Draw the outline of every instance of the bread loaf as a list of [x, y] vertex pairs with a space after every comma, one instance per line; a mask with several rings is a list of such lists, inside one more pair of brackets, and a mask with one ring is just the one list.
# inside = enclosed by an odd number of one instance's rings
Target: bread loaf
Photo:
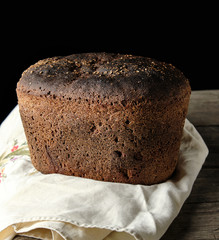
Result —
[[29, 67], [23, 74], [17, 85], [17, 93], [20, 113], [28, 143], [32, 162], [36, 169], [46, 174], [51, 173], [57, 173], [106, 181], [137, 184], [154, 184], [167, 180], [173, 173], [177, 163], [181, 138], [191, 91], [189, 82], [180, 70], [171, 65], [148, 58], [139, 56], [105, 53], [84, 53], [61, 57], [55, 57], [44, 59]]

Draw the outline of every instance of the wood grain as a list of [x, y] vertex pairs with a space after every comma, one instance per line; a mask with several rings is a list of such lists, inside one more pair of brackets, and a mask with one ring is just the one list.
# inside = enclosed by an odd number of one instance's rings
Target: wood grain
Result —
[[[166, 233], [161, 239], [166, 240], [214, 240], [219, 239], [219, 90], [197, 91], [192, 92], [188, 114], [188, 118], [195, 126], [205, 141], [209, 149], [209, 154], [202, 169], [195, 182], [191, 193], [182, 208], [179, 214], [170, 226]], [[22, 237], [16, 237], [15, 240], [32, 240], [32, 238]]]
[[197, 126], [200, 125], [208, 126], [211, 125], [219, 125], [219, 90], [211, 90], [205, 91], [207, 90], [204, 90], [200, 91], [196, 91], [192, 92], [190, 100], [190, 102], [188, 114], [188, 119], [191, 119], [192, 123]]
[[214, 240], [219, 239], [219, 90], [212, 91], [197, 91], [192, 93], [188, 114], [188, 118], [195, 126], [199, 133], [200, 133], [209, 149], [209, 154], [194, 184], [193, 189], [189, 197], [183, 206], [178, 216], [173, 222], [165, 234], [161, 239], [164, 240]]

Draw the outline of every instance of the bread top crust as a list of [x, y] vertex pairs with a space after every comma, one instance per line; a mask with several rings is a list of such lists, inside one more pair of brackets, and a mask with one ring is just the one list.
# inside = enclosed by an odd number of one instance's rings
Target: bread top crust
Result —
[[83, 53], [61, 57], [63, 56], [49, 58], [39, 61], [23, 72], [22, 76], [17, 85], [17, 91], [39, 96], [46, 95], [56, 97], [76, 99], [80, 98], [91, 99], [97, 98], [103, 101], [110, 98], [111, 101], [134, 100], [143, 98], [150, 99], [165, 99], [172, 96], [176, 97], [190, 93], [191, 90], [188, 79], [184, 76], [182, 72], [170, 64], [158, 61], [150, 58], [139, 56], [119, 54], [109, 53]]

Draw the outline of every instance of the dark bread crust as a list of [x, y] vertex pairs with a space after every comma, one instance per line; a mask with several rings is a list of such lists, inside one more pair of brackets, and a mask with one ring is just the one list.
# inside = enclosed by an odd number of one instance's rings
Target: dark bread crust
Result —
[[128, 55], [101, 53], [86, 53], [82, 54], [76, 54], [65, 57], [55, 57], [42, 60], [31, 66], [24, 72], [18, 86], [18, 90], [27, 91], [33, 95], [51, 95], [76, 99], [81, 98], [93, 99], [97, 97], [102, 99], [109, 98], [113, 101], [124, 100], [135, 100], [144, 96], [148, 99], [158, 98], [164, 98], [170, 96], [175, 96], [189, 85], [188, 81], [182, 73], [176, 68], [170, 64], [168, 64], [144, 57]]
[[188, 81], [180, 71], [171, 65], [163, 63], [147, 58], [128, 55], [97, 53], [77, 54], [65, 57], [56, 57], [40, 61], [26, 70], [23, 74], [18, 84], [17, 91], [20, 111], [30, 150], [32, 162], [37, 169], [44, 173], [58, 173], [108, 181], [141, 184], [152, 184], [164, 181], [171, 176], [177, 164], [180, 142], [191, 90]]

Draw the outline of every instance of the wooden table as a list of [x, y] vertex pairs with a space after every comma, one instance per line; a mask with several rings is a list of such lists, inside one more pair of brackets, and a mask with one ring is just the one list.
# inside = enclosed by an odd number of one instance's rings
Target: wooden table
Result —
[[[207, 90], [205, 91], [193, 91], [192, 94], [189, 107], [188, 118], [195, 126], [205, 141], [209, 149], [209, 154], [203, 167], [193, 187], [192, 193], [186, 201], [177, 217], [170, 226], [166, 233], [161, 239], [164, 240], [214, 240], [219, 239], [219, 90]], [[13, 239], [20, 240], [29, 240], [34, 238], [29, 238], [18, 236]]]
[[189, 112], [187, 117], [195, 126], [198, 131], [202, 136], [209, 149], [209, 154], [194, 184], [191, 194], [183, 206], [179, 214], [169, 228], [166, 233], [161, 239], [166, 240], [214, 240], [219, 239], [219, 90], [214, 90], [210, 91], [196, 91], [192, 92], [189, 108]]

